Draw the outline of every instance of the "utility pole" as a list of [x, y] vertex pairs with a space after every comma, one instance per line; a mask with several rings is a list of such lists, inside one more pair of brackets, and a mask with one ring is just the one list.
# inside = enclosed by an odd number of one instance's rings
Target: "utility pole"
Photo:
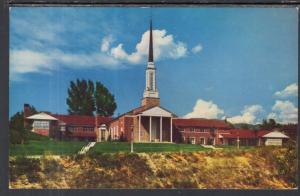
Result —
[[134, 141], [133, 135], [134, 137], [133, 132], [133, 126], [131, 126], [131, 151], [129, 152], [133, 153], [133, 139]]

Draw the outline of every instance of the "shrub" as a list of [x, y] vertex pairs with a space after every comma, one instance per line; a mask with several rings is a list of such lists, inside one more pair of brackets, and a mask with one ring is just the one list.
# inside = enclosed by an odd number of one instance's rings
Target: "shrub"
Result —
[[10, 179], [11, 181], [15, 181], [19, 176], [24, 175], [27, 177], [29, 182], [37, 182], [41, 179], [40, 178], [39, 172], [41, 172], [41, 164], [39, 159], [34, 159], [22, 157], [18, 157], [14, 160], [10, 160], [9, 165], [10, 163]]

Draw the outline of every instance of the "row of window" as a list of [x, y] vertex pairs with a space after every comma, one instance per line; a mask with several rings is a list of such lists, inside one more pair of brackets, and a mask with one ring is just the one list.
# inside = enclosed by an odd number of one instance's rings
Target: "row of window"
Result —
[[50, 123], [49, 125], [49, 121], [34, 121], [33, 124], [33, 128], [36, 129], [49, 129]]
[[72, 132], [81, 131], [94, 131], [94, 128], [92, 127], [68, 127], [68, 130]]
[[186, 128], [188, 129], [184, 129], [184, 131], [195, 132], [209, 132], [214, 130], [215, 129], [201, 128]]
[[[191, 137], [187, 138], [183, 137], [184, 141], [192, 144], [196, 144], [196, 137]], [[205, 138], [201, 137], [199, 139], [198, 137], [199, 144], [206, 144], [206, 142]]]

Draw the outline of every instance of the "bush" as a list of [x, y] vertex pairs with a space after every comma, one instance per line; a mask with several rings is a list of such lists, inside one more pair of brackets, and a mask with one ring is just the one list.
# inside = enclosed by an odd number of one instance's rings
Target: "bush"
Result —
[[47, 136], [40, 135], [32, 132], [29, 132], [27, 135], [27, 140], [42, 141], [48, 141], [50, 138]]
[[25, 174], [29, 182], [37, 182], [41, 179], [40, 178], [39, 172], [41, 172], [41, 163], [39, 159], [34, 159], [23, 157], [18, 157], [14, 160], [10, 160], [9, 165], [10, 163], [10, 168], [9, 166], [10, 172], [10, 180], [13, 181], [14, 181], [19, 177]]

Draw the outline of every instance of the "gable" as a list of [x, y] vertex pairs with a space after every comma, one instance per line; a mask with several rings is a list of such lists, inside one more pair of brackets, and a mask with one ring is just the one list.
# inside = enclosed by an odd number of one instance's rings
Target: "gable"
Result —
[[158, 116], [169, 117], [173, 117], [173, 114], [170, 112], [158, 106], [151, 108], [142, 112], [141, 111], [141, 115], [150, 116]]
[[52, 116], [42, 112], [42, 113], [37, 114], [27, 117], [27, 119], [38, 120], [58, 120], [58, 119]]

